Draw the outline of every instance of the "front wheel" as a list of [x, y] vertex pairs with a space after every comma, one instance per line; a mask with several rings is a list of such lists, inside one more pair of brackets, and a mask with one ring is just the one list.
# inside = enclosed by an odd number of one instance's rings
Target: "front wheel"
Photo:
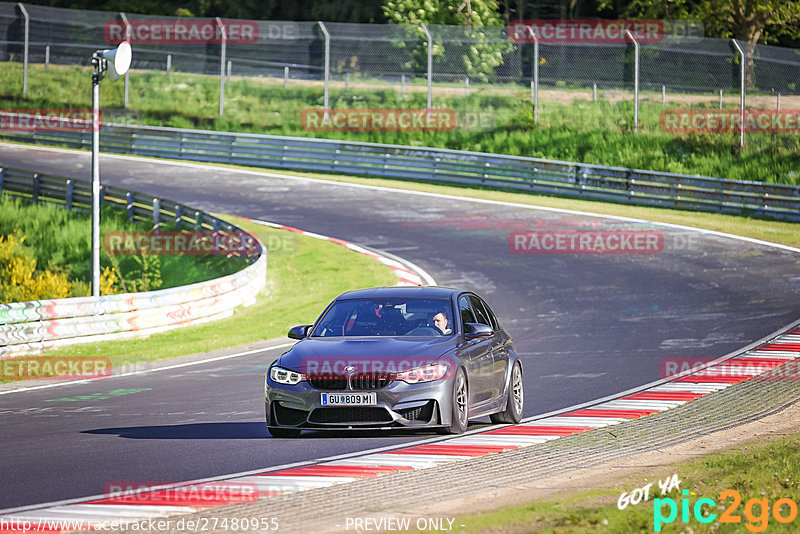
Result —
[[467, 429], [469, 416], [469, 403], [468, 386], [463, 369], [459, 368], [453, 383], [453, 392], [451, 402], [451, 422], [449, 426], [441, 428], [440, 432], [446, 434], [461, 434]]
[[493, 423], [499, 423], [516, 424], [521, 421], [524, 404], [524, 393], [522, 377], [522, 370], [519, 362], [515, 362], [510, 381], [508, 391], [507, 405], [504, 411], [491, 415], [490, 418]]

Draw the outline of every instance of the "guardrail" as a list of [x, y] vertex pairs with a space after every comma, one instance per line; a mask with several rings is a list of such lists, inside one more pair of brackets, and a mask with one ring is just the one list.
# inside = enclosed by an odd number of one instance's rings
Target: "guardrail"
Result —
[[[642, 205], [743, 215], [753, 215], [800, 222], [800, 187], [788, 185], [725, 179], [466, 151], [321, 139], [114, 124], [102, 125], [100, 144], [103, 152], [255, 166], [269, 168], [333, 172], [343, 174], [456, 183]], [[20, 132], [0, 131], [0, 139], [87, 149], [91, 148], [91, 128], [57, 131], [44, 128]], [[6, 123], [6, 113], [0, 113], [3, 123], [20, 124], [18, 119]]]
[[[0, 304], [0, 358], [4, 359], [19, 354], [56, 346], [82, 342], [144, 336], [182, 326], [228, 317], [237, 306], [252, 304], [266, 282], [267, 256], [265, 247], [259, 241], [260, 251], [252, 263], [239, 272], [212, 280], [163, 290], [93, 297], [83, 297]], [[243, 230], [202, 211], [192, 209], [180, 203], [106, 186], [102, 188], [102, 203], [126, 210], [129, 220], [152, 221], [155, 230], [162, 221], [171, 220], [180, 228], [225, 233]], [[35, 201], [59, 204], [68, 209], [91, 210], [91, 183], [83, 181], [8, 168], [0, 168], [0, 193]]]

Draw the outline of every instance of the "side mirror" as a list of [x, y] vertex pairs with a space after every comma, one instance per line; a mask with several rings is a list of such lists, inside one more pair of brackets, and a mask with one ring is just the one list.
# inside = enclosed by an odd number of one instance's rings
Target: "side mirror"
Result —
[[481, 323], [465, 323], [465, 339], [469, 340], [472, 339], [482, 337], [490, 337], [495, 333], [491, 326]]
[[309, 329], [313, 325], [300, 325], [294, 327], [290, 329], [287, 335], [291, 339], [301, 340], [307, 337]]

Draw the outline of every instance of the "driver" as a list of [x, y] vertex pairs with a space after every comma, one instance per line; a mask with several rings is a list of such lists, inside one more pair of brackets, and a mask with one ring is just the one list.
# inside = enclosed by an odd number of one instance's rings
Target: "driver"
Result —
[[447, 335], [451, 334], [452, 330], [448, 326], [448, 321], [444, 313], [440, 312], [433, 316], [432, 321], [435, 327], [443, 333], [441, 334]]

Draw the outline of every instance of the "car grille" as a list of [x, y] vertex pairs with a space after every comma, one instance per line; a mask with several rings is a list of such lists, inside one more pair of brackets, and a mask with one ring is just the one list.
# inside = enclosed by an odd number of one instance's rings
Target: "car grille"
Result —
[[339, 408], [319, 408], [314, 410], [309, 417], [309, 422], [314, 423], [336, 424], [351, 423], [388, 423], [392, 422], [392, 418], [385, 408], [377, 407], [341, 407]]
[[347, 381], [346, 377], [318, 376], [320, 377], [309, 377], [308, 382], [311, 387], [322, 390], [342, 390], [347, 389]]
[[[372, 390], [385, 388], [393, 382], [392, 375], [370, 373], [354, 374], [350, 378], [350, 385], [352, 390]], [[346, 376], [342, 375], [321, 375], [319, 376], [310, 376], [307, 380], [310, 386], [316, 389], [325, 390], [343, 390], [348, 389], [348, 381]]]
[[399, 409], [395, 411], [403, 418], [412, 421], [420, 421], [429, 422], [433, 415], [434, 405], [434, 401], [432, 400], [421, 406], [413, 408]]

